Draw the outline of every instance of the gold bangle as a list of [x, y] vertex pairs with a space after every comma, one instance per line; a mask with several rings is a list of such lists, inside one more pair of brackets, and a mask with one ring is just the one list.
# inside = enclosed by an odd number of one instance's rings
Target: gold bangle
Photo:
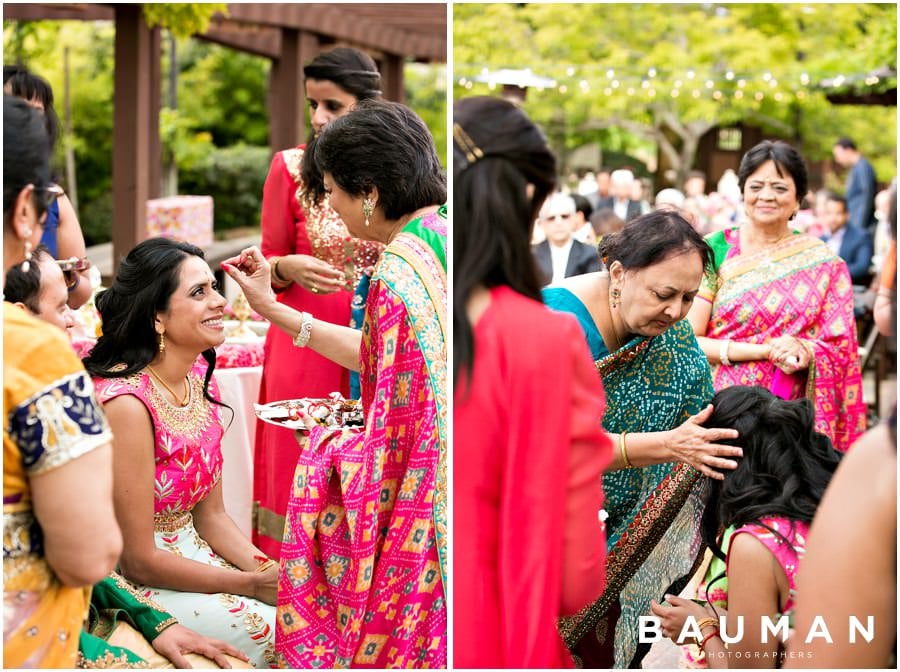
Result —
[[632, 468], [633, 466], [630, 462], [628, 458], [626, 445], [625, 438], [628, 431], [624, 431], [619, 434], [618, 445], [625, 468]]
[[290, 284], [292, 281], [284, 278], [278, 271], [278, 265], [284, 257], [278, 257], [274, 262], [272, 266], [272, 276], [278, 283], [283, 284]]
[[700, 620], [697, 624], [697, 630], [702, 633], [703, 628], [711, 626], [714, 627], [718, 627], [718, 619], [711, 617], [707, 617]]
[[267, 570], [273, 566], [278, 566], [278, 562], [273, 559], [269, 559], [257, 565], [259, 566], [253, 572], [259, 573], [263, 572]]

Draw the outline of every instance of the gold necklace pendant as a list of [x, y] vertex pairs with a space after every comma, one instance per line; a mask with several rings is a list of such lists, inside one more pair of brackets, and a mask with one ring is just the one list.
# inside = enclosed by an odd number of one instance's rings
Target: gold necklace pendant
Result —
[[190, 386], [187, 375], [183, 381], [185, 388], [185, 393], [179, 400], [179, 397], [172, 389], [156, 372], [149, 364], [146, 368], [152, 377], [162, 385], [170, 394], [175, 401], [182, 407], [186, 406], [188, 402], [190, 394]]

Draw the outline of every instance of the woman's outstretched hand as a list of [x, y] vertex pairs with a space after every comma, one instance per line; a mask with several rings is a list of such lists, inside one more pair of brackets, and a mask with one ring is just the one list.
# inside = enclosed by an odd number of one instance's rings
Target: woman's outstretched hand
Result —
[[667, 433], [666, 448], [673, 455], [673, 460], [687, 463], [708, 477], [718, 480], [724, 480], [724, 475], [718, 470], [727, 469], [735, 469], [738, 465], [736, 461], [724, 458], [729, 457], [741, 457], [743, 453], [740, 447], [714, 443], [721, 440], [738, 438], [737, 430], [726, 428], [707, 428], [700, 426], [712, 415], [713, 407], [710, 403], [705, 409], [687, 419], [683, 424]]
[[268, 318], [267, 311], [269, 306], [275, 303], [275, 295], [271, 288], [271, 270], [269, 264], [257, 246], [252, 246], [241, 251], [239, 255], [230, 258], [222, 262], [221, 267], [240, 287], [252, 309], [262, 316]]

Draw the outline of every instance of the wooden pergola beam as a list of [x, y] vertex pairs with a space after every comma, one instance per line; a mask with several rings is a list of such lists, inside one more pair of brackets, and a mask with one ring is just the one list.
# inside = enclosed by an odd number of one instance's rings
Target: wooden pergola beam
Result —
[[[394, 54], [403, 54], [418, 59], [442, 62], [446, 61], [446, 33], [429, 34], [399, 29], [363, 15], [346, 20], [356, 5], [250, 3], [244, 4], [230, 3], [228, 7], [227, 20], [251, 23], [266, 26], [277, 26], [293, 28], [330, 36], [340, 41], [346, 41]], [[406, 5], [410, 14], [417, 11], [446, 12], [445, 5]]]
[[213, 43], [243, 52], [270, 59], [277, 59], [281, 52], [281, 31], [275, 28], [256, 28], [252, 30], [242, 30], [235, 24], [223, 24], [219, 27], [210, 27], [205, 33], [194, 35], [195, 38]]

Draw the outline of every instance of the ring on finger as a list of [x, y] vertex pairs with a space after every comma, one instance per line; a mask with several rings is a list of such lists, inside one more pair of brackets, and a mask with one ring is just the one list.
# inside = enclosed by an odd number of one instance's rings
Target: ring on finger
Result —
[[316, 294], [320, 291], [319, 290], [318, 286], [314, 283], [311, 288], [311, 291]]

